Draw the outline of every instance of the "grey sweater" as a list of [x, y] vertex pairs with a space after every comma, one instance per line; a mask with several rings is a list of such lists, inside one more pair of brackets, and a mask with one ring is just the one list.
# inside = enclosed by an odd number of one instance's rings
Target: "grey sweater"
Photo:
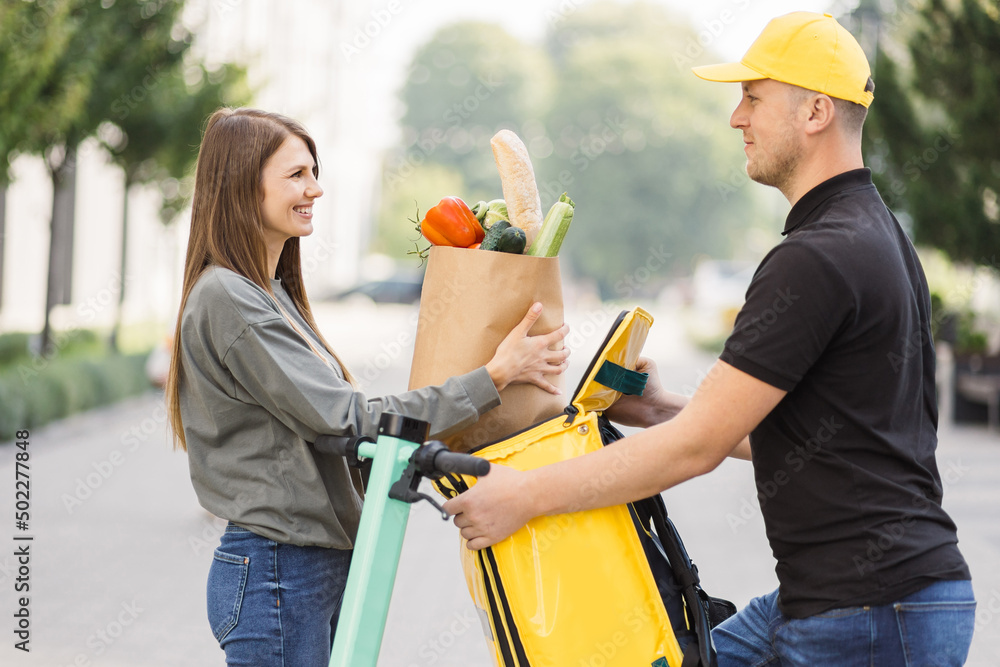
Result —
[[181, 324], [180, 405], [193, 485], [202, 506], [210, 512], [278, 542], [352, 549], [360, 516], [362, 500], [357, 474], [341, 457], [316, 451], [311, 444], [320, 434], [376, 436], [379, 417], [385, 409], [430, 422], [436, 435], [468, 426], [501, 401], [485, 367], [448, 380], [444, 385], [411, 391], [399, 395], [368, 399], [346, 382], [340, 368], [299, 313], [278, 279], [272, 280], [272, 288], [284, 309], [334, 367], [324, 364], [280, 312], [272, 296], [249, 280], [222, 267], [209, 267], [198, 280], [187, 301]]

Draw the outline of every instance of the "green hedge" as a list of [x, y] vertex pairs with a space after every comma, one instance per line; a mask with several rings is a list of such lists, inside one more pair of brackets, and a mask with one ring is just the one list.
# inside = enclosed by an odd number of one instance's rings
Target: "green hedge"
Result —
[[34, 428], [77, 412], [108, 404], [142, 393], [150, 388], [145, 372], [147, 353], [127, 355], [108, 354], [103, 356], [43, 359], [17, 355], [0, 369], [0, 442], [11, 440], [17, 430]]
[[[96, 331], [87, 329], [75, 329], [64, 333], [56, 333], [58, 343], [57, 347], [58, 351], [56, 356], [61, 359], [72, 357], [91, 357], [100, 356], [109, 352], [108, 346], [104, 337]], [[8, 367], [21, 363], [31, 363], [33, 356], [31, 351], [32, 339], [37, 339], [38, 335], [21, 332], [0, 334], [0, 373]]]
[[27, 333], [15, 332], [0, 335], [0, 368], [13, 364], [20, 360], [30, 358], [29, 345], [30, 335]]

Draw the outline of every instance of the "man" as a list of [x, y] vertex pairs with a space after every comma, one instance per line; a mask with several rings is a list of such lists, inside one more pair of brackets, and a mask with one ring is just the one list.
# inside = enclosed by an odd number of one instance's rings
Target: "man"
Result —
[[[956, 526], [941, 507], [942, 485], [935, 460], [937, 415], [929, 292], [916, 253], [875, 189], [861, 156], [861, 128], [875, 88], [861, 46], [829, 15], [798, 12], [772, 20], [739, 63], [695, 68], [696, 75], [711, 81], [740, 82], [744, 94], [729, 123], [742, 133], [750, 178], [781, 190], [791, 205], [781, 241], [760, 263], [723, 353], [690, 401], [660, 389], [652, 363], [642, 359], [640, 370], [652, 371], [647, 396], [622, 399], [608, 414], [618, 422], [649, 427], [596, 453], [524, 473], [497, 466], [471, 490], [445, 504], [471, 549], [479, 549], [506, 538], [533, 517], [623, 503], [645, 497], [715, 468], [727, 456], [752, 458], [766, 531], [777, 562], [778, 590], [757, 599], [713, 631], [720, 665], [961, 665], [972, 637], [975, 607], [968, 568], [957, 546]], [[584, 481], [598, 477], [614, 461], [618, 475], [597, 492]]]

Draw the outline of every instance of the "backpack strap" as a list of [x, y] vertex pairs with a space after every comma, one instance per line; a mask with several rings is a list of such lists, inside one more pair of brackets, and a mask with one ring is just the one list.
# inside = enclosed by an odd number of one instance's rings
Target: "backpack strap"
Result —
[[697, 641], [692, 641], [685, 648], [682, 662], [680, 667], [704, 667], [699, 649], [701, 642]]
[[690, 626], [695, 632], [696, 639], [689, 644], [686, 650], [682, 667], [714, 667], [717, 663], [711, 636], [711, 628], [706, 609], [702, 602], [700, 594], [700, 579], [697, 568], [692, 562], [685, 549], [676, 528], [667, 516], [666, 509], [661, 496], [657, 495], [649, 498], [652, 521], [682, 592], [689, 618]]

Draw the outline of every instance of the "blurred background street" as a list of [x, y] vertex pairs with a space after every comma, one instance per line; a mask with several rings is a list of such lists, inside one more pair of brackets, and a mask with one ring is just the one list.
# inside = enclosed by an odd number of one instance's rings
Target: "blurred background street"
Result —
[[[9, 640], [0, 649], [0, 663], [46, 667], [169, 667], [222, 665], [225, 661], [209, 630], [205, 615], [205, 577], [223, 524], [200, 509], [190, 486], [185, 455], [169, 451], [160, 394], [149, 393], [111, 408], [101, 409], [32, 431], [32, 642], [29, 656], [14, 650]], [[379, 664], [385, 667], [465, 667], [490, 665], [483, 635], [459, 566], [457, 530], [425, 502], [413, 506]], [[771, 555], [765, 538], [749, 464], [729, 460], [712, 473], [666, 492], [667, 505], [711, 594], [729, 598], [739, 606], [776, 586]], [[979, 605], [977, 629], [968, 665], [990, 667], [1000, 663], [1000, 529], [993, 510], [1000, 501], [1000, 435], [978, 426], [943, 429], [937, 458], [945, 484], [945, 506], [959, 525], [960, 545], [971, 566]], [[381, 358], [403, 332], [412, 332], [415, 307], [357, 303], [320, 306], [320, 325], [356, 371], [370, 363], [384, 365]], [[656, 320], [644, 351], [656, 360], [667, 388], [682, 392], [695, 384], [714, 358], [687, 343], [676, 309], [651, 307]], [[567, 314], [574, 331], [573, 363], [566, 384], [574, 387], [618, 308], [610, 306]], [[371, 382], [370, 394], [401, 391], [407, 382], [410, 349], [403, 348]], [[0, 617], [11, 619], [14, 609], [11, 591], [16, 565], [10, 548], [0, 560]], [[0, 479], [13, 479], [13, 455], [0, 458]], [[0, 493], [0, 516], [12, 516], [12, 492]]]

